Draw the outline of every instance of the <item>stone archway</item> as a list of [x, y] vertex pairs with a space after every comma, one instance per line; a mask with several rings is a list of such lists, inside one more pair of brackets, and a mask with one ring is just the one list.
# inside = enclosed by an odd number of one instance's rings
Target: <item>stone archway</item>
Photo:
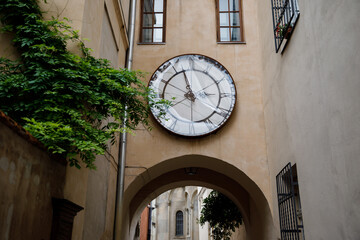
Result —
[[[247, 176], [242, 171], [230, 164], [222, 160], [201, 155], [185, 155], [178, 157], [166, 160], [149, 168], [140, 174], [127, 185], [124, 196], [124, 206], [122, 226], [123, 239], [132, 239], [127, 236], [132, 236], [135, 230], [137, 220], [146, 204], [165, 191], [178, 187], [192, 185], [202, 186], [214, 189], [220, 191], [228, 196], [239, 208], [243, 215], [247, 233], [247, 239], [251, 240], [264, 239], [262, 240], [274, 239], [274, 228], [271, 211], [267, 200], [258, 186]], [[197, 169], [196, 174], [192, 175], [186, 174], [184, 168], [193, 167]]]

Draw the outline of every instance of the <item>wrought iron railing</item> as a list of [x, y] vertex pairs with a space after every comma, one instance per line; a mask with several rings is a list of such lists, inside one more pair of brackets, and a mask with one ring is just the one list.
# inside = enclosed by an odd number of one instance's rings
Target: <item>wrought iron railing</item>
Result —
[[290, 163], [284, 167], [276, 177], [278, 200], [279, 217], [281, 238], [283, 240], [305, 240], [303, 229], [302, 219], [301, 212], [301, 207], [298, 188], [298, 184], [296, 176], [296, 170], [294, 174]]
[[298, 0], [271, 0], [272, 5], [273, 25], [274, 36], [276, 52], [278, 52], [283, 42], [288, 40], [293, 32], [294, 28], [299, 16]]

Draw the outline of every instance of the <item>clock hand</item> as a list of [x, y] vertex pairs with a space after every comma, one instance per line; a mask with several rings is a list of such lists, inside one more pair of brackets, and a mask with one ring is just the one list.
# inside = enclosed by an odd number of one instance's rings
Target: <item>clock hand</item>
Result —
[[185, 93], [187, 93], [185, 91], [174, 85], [170, 83], [167, 84], [169, 85]]
[[198, 91], [194, 93], [195, 99], [200, 98], [205, 98], [209, 96], [216, 95], [215, 93], [208, 93], [204, 92], [201, 90], [199, 91]]
[[215, 84], [215, 83], [216, 82], [212, 83], [198, 91], [198, 92], [203, 91], [211, 86]]
[[205, 105], [214, 111], [218, 110], [216, 109], [218, 108], [208, 103], [200, 98], [197, 99], [201, 102], [201, 103]]
[[190, 100], [190, 101], [195, 102], [196, 97], [192, 91], [190, 90], [189, 92], [184, 94], [184, 98], [185, 97]]
[[177, 102], [173, 105], [171, 106], [173, 107], [180, 103], [181, 103], [188, 98], [186, 98], [182, 99], [182, 100]]
[[193, 105], [192, 101], [190, 106], [191, 110], [191, 121], [193, 121]]
[[185, 72], [186, 71], [183, 71], [184, 77], [185, 75], [186, 88], [192, 92], [191, 88], [190, 83]]

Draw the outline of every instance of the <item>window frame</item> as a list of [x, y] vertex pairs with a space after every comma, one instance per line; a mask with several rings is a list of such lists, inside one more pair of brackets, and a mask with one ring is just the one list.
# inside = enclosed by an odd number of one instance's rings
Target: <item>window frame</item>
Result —
[[[237, 11], [230, 11], [230, 7], [228, 10], [229, 11], [220, 11], [220, 7], [219, 4], [220, 0], [216, 0], [216, 10], [217, 38], [217, 43], [222, 44], [232, 44], [236, 43], [237, 44], [241, 43], [245, 43], [244, 36], [243, 25], [242, 6], [242, 0], [236, 0], [234, 1], [238, 1], [239, 6], [239, 10]], [[231, 28], [239, 28], [240, 30], [240, 41], [221, 41], [221, 38], [220, 33], [222, 28], [227, 28], [229, 32], [229, 36], [231, 36]], [[228, 13], [229, 15], [229, 25], [225, 26], [227, 27], [221, 26], [220, 25], [220, 13]], [[237, 27], [231, 26], [230, 13], [238, 13], [239, 15], [239, 27]], [[230, 0], [226, 0], [228, 1], [228, 7], [229, 5]]]
[[[179, 237], [180, 236], [184, 236], [184, 215], [183, 211], [179, 210], [177, 212], [176, 210], [175, 217], [175, 236]], [[178, 214], [181, 214], [181, 219], [177, 219], [179, 218], [178, 217]], [[180, 221], [180, 220], [181, 220], [181, 224]], [[177, 231], [179, 230], [180, 232]]]
[[[150, 45], [165, 44], [166, 40], [166, 12], [167, 0], [163, 0], [163, 11], [161, 12], [155, 12], [155, 11], [154, 7], [152, 12], [145, 12], [144, 5], [144, 1], [147, 1], [145, 0], [141, 0], [140, 15], [141, 13], [140, 24], [140, 28], [139, 43], [137, 44], [144, 44], [144, 45], [148, 44]], [[152, 15], [159, 14], [163, 14], [163, 22], [162, 27], [153, 27], [155, 26], [148, 27], [144, 27], [144, 15], [146, 14], [154, 14]], [[154, 29], [162, 29], [162, 41], [160, 42], [154, 42], [153, 40]], [[145, 42], [143, 38], [143, 29], [151, 29], [151, 37], [152, 41], [150, 42]], [[153, 0], [153, 7], [155, 3], [155, 0]]]
[[304, 232], [304, 227], [303, 223], [301, 203], [298, 180], [298, 176], [297, 171], [296, 164], [292, 165], [290, 162], [276, 175], [276, 184], [278, 203], [279, 220], [280, 228], [281, 240], [288, 240], [292, 239], [297, 240], [305, 239]]

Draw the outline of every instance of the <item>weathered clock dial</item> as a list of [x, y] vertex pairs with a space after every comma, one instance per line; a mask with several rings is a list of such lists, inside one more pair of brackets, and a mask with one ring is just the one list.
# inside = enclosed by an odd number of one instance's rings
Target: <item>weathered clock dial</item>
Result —
[[165, 117], [159, 118], [159, 110], [155, 108], [151, 108], [152, 113], [158, 122], [167, 130], [178, 135], [191, 137], [202, 136], [214, 132], [224, 125], [230, 116], [234, 108], [236, 100], [236, 92], [235, 85], [228, 71], [218, 62], [210, 58], [200, 55], [183, 55], [171, 59], [162, 64], [151, 77], [149, 87], [154, 90], [158, 99], [162, 98], [172, 102], [171, 107], [167, 108]]

